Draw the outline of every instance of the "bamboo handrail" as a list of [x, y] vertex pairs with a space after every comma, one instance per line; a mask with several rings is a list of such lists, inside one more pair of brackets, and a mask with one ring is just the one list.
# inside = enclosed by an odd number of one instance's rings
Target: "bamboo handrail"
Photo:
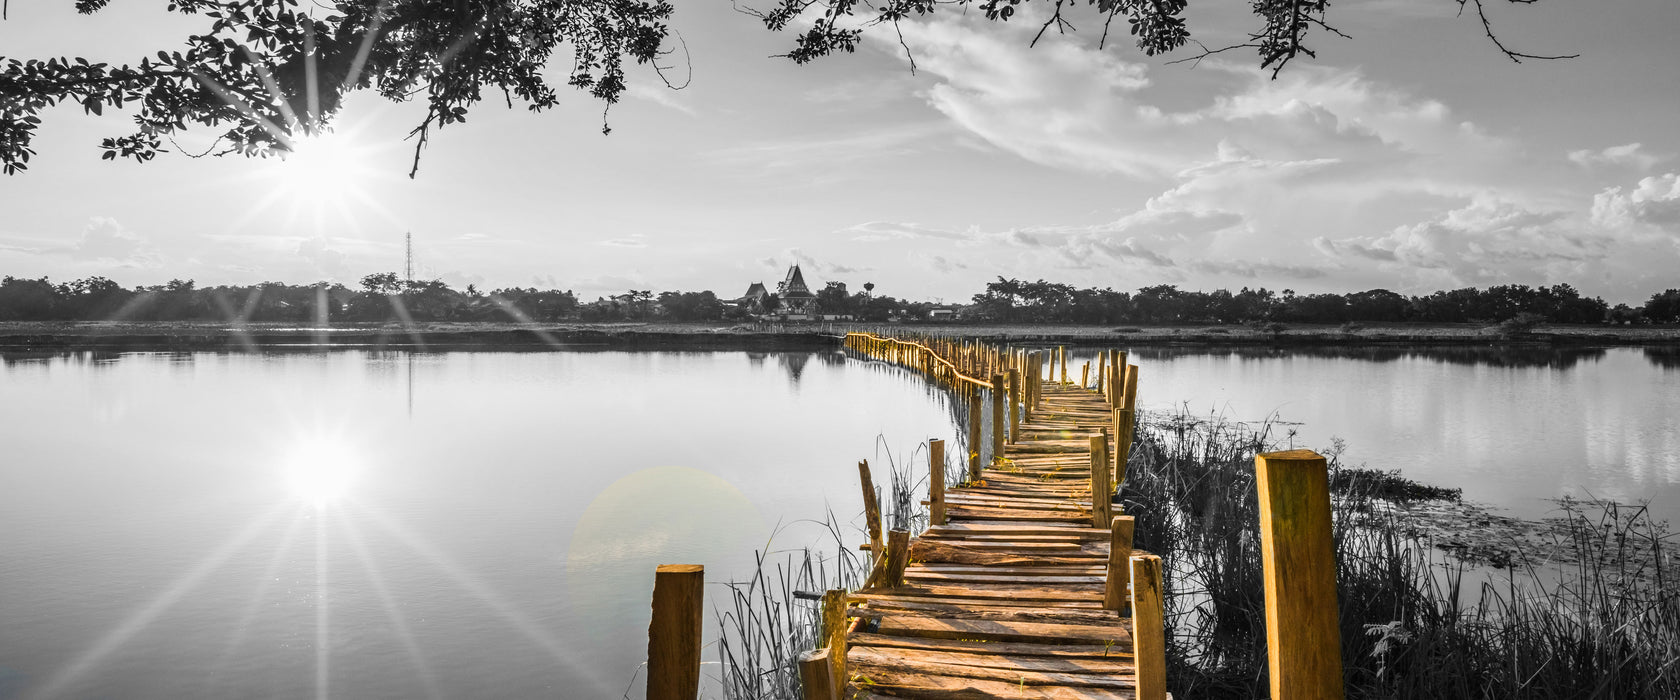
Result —
[[849, 332], [846, 336], [848, 339], [854, 336], [865, 338], [878, 342], [889, 342], [894, 344], [918, 348], [926, 352], [935, 360], [949, 369], [955, 379], [961, 380], [989, 390], [993, 388], [992, 383], [962, 374], [954, 363], [940, 356], [938, 352], [920, 343], [899, 340], [894, 338], [877, 336], [870, 333]]

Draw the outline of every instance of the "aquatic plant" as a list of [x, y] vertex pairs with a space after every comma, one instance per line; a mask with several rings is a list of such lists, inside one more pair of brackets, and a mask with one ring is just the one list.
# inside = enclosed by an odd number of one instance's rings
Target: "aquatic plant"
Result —
[[[1606, 503], [1562, 502], [1563, 518], [1550, 530], [1569, 542], [1519, 556], [1505, 572], [1476, 570], [1437, 549], [1393, 509], [1372, 507], [1376, 502], [1457, 498], [1457, 492], [1411, 483], [1396, 474], [1344, 466], [1339, 443], [1329, 450], [1345, 686], [1349, 698], [1494, 697], [1553, 698], [1680, 698], [1680, 587], [1674, 580], [1674, 562], [1665, 527], [1642, 508]], [[1137, 518], [1137, 544], [1167, 561], [1168, 677], [1172, 692], [1183, 698], [1253, 698], [1267, 695], [1265, 621], [1253, 455], [1274, 448], [1273, 423], [1251, 426], [1179, 412], [1152, 416], [1138, 433], [1123, 494], [1127, 513]], [[1565, 566], [1547, 558], [1553, 551], [1574, 553]]]

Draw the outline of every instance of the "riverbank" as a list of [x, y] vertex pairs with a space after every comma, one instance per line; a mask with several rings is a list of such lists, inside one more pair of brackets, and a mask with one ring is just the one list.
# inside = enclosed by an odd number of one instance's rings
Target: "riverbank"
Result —
[[1301, 346], [1680, 346], [1680, 327], [1542, 325], [1523, 332], [1471, 324], [1422, 324], [1221, 326], [1121, 326], [918, 324], [620, 323], [500, 323], [334, 324], [326, 328], [305, 324], [243, 324], [176, 322], [5, 322], [0, 323], [0, 348], [15, 350], [236, 350], [263, 347], [355, 347], [381, 349], [584, 349], [785, 350], [822, 349], [837, 346], [839, 335], [856, 330], [935, 333], [1006, 342], [1040, 342], [1072, 345]]

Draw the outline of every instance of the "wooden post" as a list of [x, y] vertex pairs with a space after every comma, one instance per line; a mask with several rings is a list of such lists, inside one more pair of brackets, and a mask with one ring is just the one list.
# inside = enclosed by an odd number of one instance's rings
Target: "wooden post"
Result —
[[832, 589], [825, 592], [822, 602], [822, 611], [824, 646], [829, 652], [831, 681], [837, 690], [844, 685], [848, 676], [846, 666], [847, 644], [846, 634], [847, 622], [847, 592], [843, 589]]
[[700, 675], [703, 589], [703, 565], [659, 565], [656, 570], [648, 644], [648, 678], [646, 693], [647, 700], [696, 700]]
[[1023, 422], [1030, 420], [1033, 410], [1033, 398], [1035, 390], [1036, 352], [1026, 352], [1023, 358], [1022, 372], [1020, 378], [1022, 383], [1021, 390], [1022, 418]]
[[909, 556], [909, 530], [891, 530], [888, 536], [888, 554], [882, 582], [883, 586], [889, 588], [895, 588], [903, 585], [904, 578], [904, 572], [908, 564]]
[[1096, 383], [1095, 391], [1106, 396], [1104, 379], [1107, 365], [1107, 360], [1108, 354], [1106, 350], [1099, 352], [1097, 360]]
[[994, 373], [991, 378], [992, 430], [992, 450], [993, 460], [997, 461], [1004, 456], [1004, 439], [1005, 377], [1000, 373]]
[[871, 550], [876, 558], [881, 557], [884, 547], [882, 528], [881, 515], [876, 492], [872, 482], [871, 472], [867, 460], [863, 460], [858, 463], [864, 505]]
[[1088, 361], [1083, 364], [1081, 370], [1081, 377], [1080, 388], [1085, 389], [1089, 387], [1089, 375], [1091, 367]]
[[930, 474], [929, 481], [930, 525], [945, 525], [945, 508], [944, 493], [945, 481], [944, 444], [943, 440], [935, 439], [929, 441], [929, 462]]
[[1114, 483], [1118, 488], [1125, 484], [1130, 451], [1132, 442], [1135, 436], [1135, 414], [1133, 410], [1122, 408], [1114, 411], [1114, 433], [1117, 437], [1114, 460]]
[[1125, 380], [1125, 399], [1122, 407], [1135, 413], [1139, 368], [1135, 365], [1129, 365]]
[[802, 653], [798, 661], [804, 700], [839, 700], [837, 689], [831, 674], [830, 650], [826, 648]]
[[1271, 697], [1280, 700], [1299, 698], [1343, 698], [1336, 577], [1326, 459], [1309, 449], [1257, 454], [1256, 462], [1267, 628]]
[[1092, 505], [1092, 527], [1100, 529], [1109, 525], [1112, 518], [1112, 504], [1111, 500], [1112, 488], [1110, 481], [1110, 464], [1106, 454], [1107, 440], [1105, 436], [1099, 434], [1090, 436], [1091, 463], [1090, 482]]
[[1130, 560], [1133, 548], [1133, 539], [1135, 523], [1133, 516], [1114, 516], [1111, 521], [1110, 553], [1108, 560], [1104, 607], [1118, 612], [1124, 610], [1129, 600], [1130, 595], [1131, 569]]
[[[1166, 698], [1162, 571], [1159, 557], [1152, 555], [1133, 555], [1130, 560], [1131, 564], [1133, 640], [1137, 677], [1136, 697], [1140, 700], [1162, 700]], [[1274, 695], [1274, 700], [1285, 700]]]
[[1059, 383], [1064, 386], [1068, 384], [1068, 374], [1066, 354], [1066, 346], [1059, 346], [1057, 351], [1060, 367], [1060, 376]]
[[981, 410], [982, 404], [978, 393], [970, 394], [969, 401], [968, 482], [976, 482], [981, 480], [982, 474], [981, 454], [982, 448], [982, 421]]
[[1007, 440], [1009, 444], [1015, 444], [1018, 438], [1020, 417], [1021, 393], [1021, 375], [1017, 369], [1012, 368], [1008, 370], [1008, 384], [1007, 393], [1009, 400], [1008, 410], [1009, 426]]

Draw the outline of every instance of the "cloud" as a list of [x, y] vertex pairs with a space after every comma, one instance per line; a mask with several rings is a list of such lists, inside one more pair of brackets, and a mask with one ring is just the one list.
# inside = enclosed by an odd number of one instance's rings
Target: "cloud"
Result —
[[635, 248], [644, 248], [648, 247], [643, 234], [633, 234], [623, 238], [611, 239], [599, 241], [598, 245], [614, 247]]
[[298, 242], [296, 252], [313, 267], [316, 274], [329, 278], [336, 278], [345, 274], [347, 269], [347, 256], [343, 251], [330, 247], [328, 240], [324, 237], [303, 239]]
[[[1164, 177], [1180, 171], [1223, 140], [1236, 143], [1268, 160], [1303, 161], [1325, 159], [1371, 165], [1405, 163], [1442, 155], [1467, 162], [1510, 145], [1455, 117], [1445, 104], [1369, 80], [1356, 70], [1314, 65], [1298, 65], [1278, 79], [1250, 66], [1208, 60], [1194, 82], [1173, 74], [1175, 96], [1191, 98], [1190, 106], [1167, 110], [1157, 104], [1149, 66], [1117, 59], [1117, 53], [1074, 38], [1030, 47], [1033, 26], [1000, 26], [977, 17], [946, 16], [901, 25], [920, 70], [938, 81], [924, 93], [928, 104], [966, 131], [1003, 150], [1047, 166], [1078, 171], [1124, 174], [1139, 178]], [[895, 42], [877, 41], [881, 49], [900, 54]]]
[[162, 258], [151, 244], [142, 236], [130, 230], [112, 217], [92, 217], [84, 228], [82, 236], [78, 243], [64, 250], [70, 257], [77, 260], [94, 260], [138, 267], [155, 267], [161, 264]]
[[652, 103], [692, 117], [698, 116], [698, 111], [692, 106], [677, 98], [677, 90], [666, 86], [662, 83], [656, 85], [645, 81], [638, 81], [630, 84], [625, 93], [628, 97], [644, 100]]
[[1618, 231], [1659, 231], [1675, 237], [1680, 241], [1680, 174], [1668, 173], [1664, 175], [1642, 178], [1636, 186], [1625, 192], [1621, 187], [1607, 188], [1594, 197], [1591, 212], [1592, 223], [1605, 228]]
[[899, 239], [910, 239], [923, 238], [953, 240], [969, 240], [978, 236], [978, 227], [971, 227], [964, 231], [928, 226], [916, 223], [902, 223], [879, 221], [870, 221], [841, 229], [836, 233], [853, 234], [852, 240], [863, 242], [875, 242]]
[[1667, 158], [1643, 151], [1641, 143], [1635, 142], [1618, 146], [1608, 147], [1599, 151], [1586, 149], [1571, 151], [1566, 155], [1568, 159], [1580, 166], [1588, 168], [1599, 166], [1618, 166], [1632, 168], [1642, 171], [1649, 169]]
[[20, 236], [12, 236], [5, 240], [0, 240], [0, 250], [32, 256], [54, 257], [87, 264], [92, 267], [157, 268], [165, 262], [165, 256], [148, 238], [131, 230], [112, 217], [95, 216], [89, 218], [80, 236], [74, 243], [64, 244], [52, 239]]
[[931, 255], [926, 258], [926, 264], [937, 272], [944, 273], [950, 273], [959, 270], [964, 270], [968, 269], [968, 265], [941, 255]]
[[1555, 279], [1608, 256], [1611, 241], [1603, 237], [1586, 233], [1562, 211], [1534, 211], [1492, 196], [1482, 196], [1429, 221], [1398, 227], [1386, 235], [1334, 239], [1319, 237], [1312, 242], [1324, 255], [1343, 260], [1370, 260], [1385, 266], [1427, 275], [1428, 279], [1457, 285], [1495, 283], [1513, 279]]
[[1268, 278], [1313, 279], [1321, 278], [1327, 276], [1327, 271], [1320, 267], [1274, 263], [1265, 260], [1255, 261], [1232, 260], [1224, 261], [1203, 260], [1189, 263], [1188, 267], [1195, 271], [1225, 277], [1231, 276], [1252, 279]]

